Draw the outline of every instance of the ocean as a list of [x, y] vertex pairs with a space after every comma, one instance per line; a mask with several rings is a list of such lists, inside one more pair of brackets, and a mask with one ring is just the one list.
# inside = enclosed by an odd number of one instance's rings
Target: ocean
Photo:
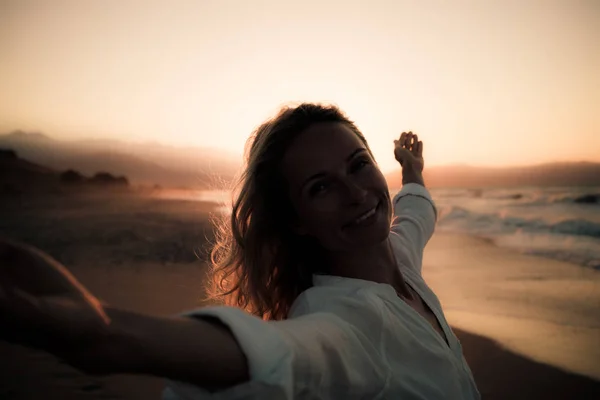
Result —
[[524, 253], [557, 259], [600, 271], [600, 187], [552, 187], [548, 188], [532, 187], [500, 189], [431, 189], [431, 193], [438, 209], [437, 231], [465, 233], [488, 239], [498, 246], [510, 248]]

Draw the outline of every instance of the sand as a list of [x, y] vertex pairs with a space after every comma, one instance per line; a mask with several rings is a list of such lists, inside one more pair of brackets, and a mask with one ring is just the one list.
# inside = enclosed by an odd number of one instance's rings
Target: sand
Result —
[[424, 260], [424, 278], [440, 298], [447, 318], [450, 324], [465, 330], [495, 339], [507, 348], [538, 361], [600, 380], [600, 275], [598, 271], [558, 261], [519, 254], [513, 251], [497, 247], [485, 240], [466, 236], [439, 233], [434, 235], [426, 250]]
[[[426, 249], [424, 277], [436, 291], [459, 338], [484, 399], [595, 399], [600, 398], [600, 381], [581, 375], [595, 376], [596, 355], [593, 342], [573, 342], [573, 338], [589, 338], [583, 329], [594, 321], [588, 314], [597, 299], [595, 278], [578, 267], [512, 253], [480, 240], [462, 236], [436, 234]], [[170, 315], [202, 305], [206, 255], [193, 251], [202, 248], [210, 234], [208, 214], [216, 205], [191, 201], [126, 198], [113, 199], [40, 198], [18, 203], [5, 201], [0, 204], [0, 233], [34, 244], [59, 259], [88, 287], [105, 301], [126, 309], [157, 315]], [[161, 378], [127, 375], [100, 377], [87, 376], [48, 354], [0, 342], [0, 399], [160, 399], [163, 382]], [[566, 321], [574, 325], [575, 336], [561, 330]], [[537, 314], [542, 325], [532, 327], [518, 321], [534, 321]], [[505, 329], [502, 317], [511, 319], [511, 329]], [[575, 357], [559, 357], [560, 353], [573, 354], [575, 348]], [[556, 287], [572, 287], [566, 291], [556, 291]], [[540, 327], [550, 329], [540, 335]]]

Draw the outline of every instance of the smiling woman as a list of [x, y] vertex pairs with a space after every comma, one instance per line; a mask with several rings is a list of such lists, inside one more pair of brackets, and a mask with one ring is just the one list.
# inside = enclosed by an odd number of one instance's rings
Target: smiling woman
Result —
[[[286, 319], [292, 304], [298, 295], [310, 287], [313, 273], [328, 273], [351, 260], [365, 259], [364, 248], [383, 242], [389, 233], [391, 203], [385, 180], [376, 163], [365, 139], [358, 129], [335, 108], [306, 104], [295, 108], [283, 109], [278, 116], [259, 127], [251, 139], [246, 176], [241, 180], [231, 222], [227, 220], [220, 226], [221, 240], [213, 250], [216, 283], [215, 294], [222, 293], [231, 305], [237, 305], [267, 319]], [[356, 229], [352, 222], [378, 205], [381, 216], [376, 225], [368, 229]], [[343, 260], [325, 260], [323, 248], [343, 254]], [[358, 256], [352, 250], [360, 249]]]
[[[303, 104], [282, 110], [256, 130], [248, 142], [247, 166], [239, 181], [231, 214], [218, 225], [218, 240], [211, 256], [214, 280], [213, 297], [226, 305], [200, 308], [175, 317], [163, 318], [125, 311], [99, 302], [63, 266], [47, 257], [30, 257], [31, 249], [6, 242], [1, 252], [0, 307], [0, 337], [53, 352], [81, 369], [94, 373], [140, 373], [168, 378], [164, 399], [363, 399], [367, 398], [480, 399], [474, 380], [463, 355], [461, 345], [447, 323], [440, 302], [421, 276], [423, 249], [434, 232], [437, 211], [423, 180], [423, 145], [412, 132], [402, 134], [392, 150], [403, 171], [403, 188], [392, 199], [382, 174], [362, 133], [337, 107], [314, 104]], [[26, 276], [44, 273], [54, 278], [43, 288], [32, 287]], [[54, 341], [43, 340], [50, 334]]]

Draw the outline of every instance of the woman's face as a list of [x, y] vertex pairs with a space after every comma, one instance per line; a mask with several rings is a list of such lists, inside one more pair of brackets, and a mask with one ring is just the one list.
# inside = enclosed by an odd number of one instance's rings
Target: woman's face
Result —
[[293, 228], [298, 234], [314, 236], [327, 251], [353, 251], [360, 247], [377, 244], [388, 238], [391, 216], [391, 204], [387, 184], [381, 172], [360, 139], [346, 123], [319, 123], [312, 126], [298, 136], [288, 150], [283, 160], [283, 173], [288, 185], [290, 198], [298, 216]]

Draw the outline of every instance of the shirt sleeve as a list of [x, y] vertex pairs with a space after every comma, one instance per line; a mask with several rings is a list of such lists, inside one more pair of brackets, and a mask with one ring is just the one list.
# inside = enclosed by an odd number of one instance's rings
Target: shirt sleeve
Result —
[[264, 321], [239, 309], [225, 306], [204, 308], [183, 314], [195, 318], [206, 316], [215, 317], [229, 327], [247, 357], [250, 375], [250, 381], [221, 391], [211, 393], [197, 386], [177, 381], [167, 380], [162, 400], [194, 400], [215, 399], [226, 400], [249, 399], [275, 399], [288, 400], [305, 397], [318, 398], [345, 398], [350, 397], [371, 398], [384, 388], [386, 370], [381, 364], [381, 357], [377, 357], [378, 351], [374, 346], [373, 338], [348, 321], [360, 320], [358, 315], [348, 320], [338, 313], [350, 313], [349, 305], [341, 305], [336, 312], [329, 311], [305, 314], [299, 317], [282, 321]]
[[404, 185], [397, 195], [395, 195], [392, 202], [394, 211], [394, 220], [391, 229], [392, 242], [399, 261], [419, 274], [421, 274], [423, 253], [425, 246], [433, 234], [437, 217], [437, 210], [429, 192], [424, 186], [414, 183], [410, 183]]

